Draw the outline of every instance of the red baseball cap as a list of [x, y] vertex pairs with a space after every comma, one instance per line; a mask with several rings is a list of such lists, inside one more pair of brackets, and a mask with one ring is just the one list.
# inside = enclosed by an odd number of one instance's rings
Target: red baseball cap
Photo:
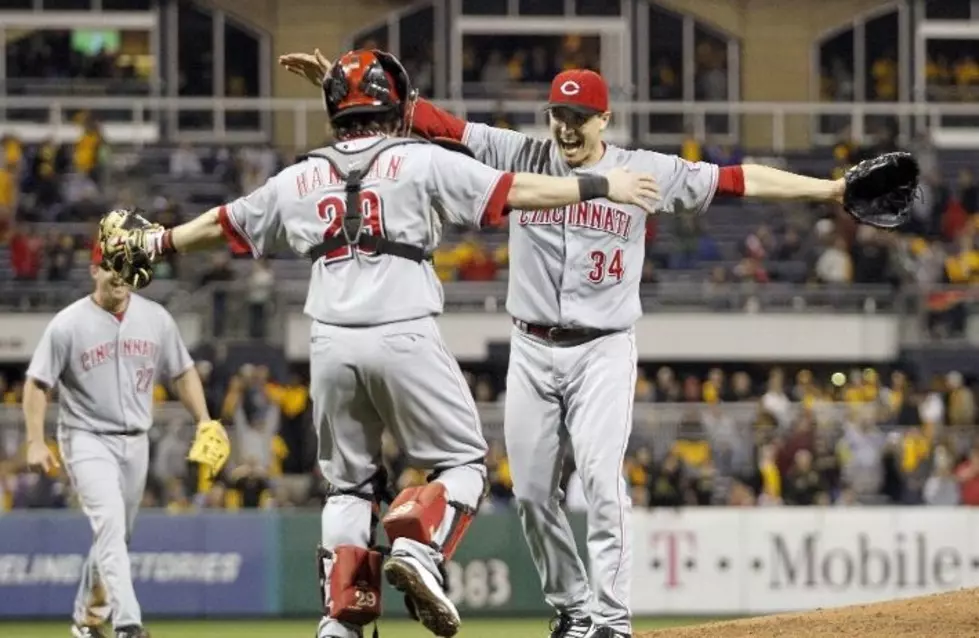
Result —
[[585, 69], [571, 69], [560, 73], [552, 81], [547, 108], [565, 107], [586, 115], [608, 112], [609, 108], [609, 93], [607, 84], [601, 75], [593, 71]]

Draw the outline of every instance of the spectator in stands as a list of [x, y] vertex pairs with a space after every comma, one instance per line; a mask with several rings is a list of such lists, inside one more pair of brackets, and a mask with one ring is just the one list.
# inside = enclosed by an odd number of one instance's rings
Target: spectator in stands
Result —
[[868, 498], [878, 493], [882, 483], [882, 457], [886, 438], [876, 425], [873, 412], [869, 410], [861, 410], [859, 414], [848, 417], [844, 425], [843, 445], [841, 449], [844, 480], [862, 497]]
[[745, 371], [738, 371], [732, 377], [732, 393], [734, 401], [747, 402], [754, 401], [755, 397], [752, 386], [752, 382], [750, 377]]
[[715, 403], [730, 400], [730, 395], [724, 372], [722, 369], [715, 367], [709, 370], [707, 379], [702, 386], [702, 395], [701, 400], [706, 403]]
[[889, 49], [883, 56], [874, 60], [871, 69], [871, 76], [873, 80], [873, 98], [878, 101], [896, 101], [898, 96], [898, 66], [896, 53], [893, 49]]
[[169, 172], [172, 177], [197, 177], [203, 175], [203, 167], [200, 158], [189, 143], [184, 142], [171, 152], [169, 160]]
[[233, 497], [238, 507], [249, 509], [266, 508], [271, 505], [271, 486], [267, 472], [256, 458], [246, 458], [246, 460], [232, 471], [230, 481], [235, 493]]
[[485, 91], [489, 94], [498, 94], [503, 91], [509, 82], [509, 70], [507, 66], [506, 60], [500, 51], [492, 50], [489, 55], [483, 66], [480, 76], [480, 80]]
[[776, 463], [776, 455], [777, 451], [775, 445], [767, 442], [758, 449], [758, 463], [757, 468], [759, 487], [758, 505], [782, 505], [782, 477]]
[[812, 465], [812, 453], [806, 449], [800, 449], [795, 452], [791, 466], [785, 476], [783, 490], [785, 505], [806, 506], [815, 504], [817, 495], [826, 490], [821, 483], [819, 474]]
[[960, 488], [960, 496], [962, 505], [979, 506], [979, 443], [974, 443], [967, 458], [959, 464], [955, 471], [955, 476]]
[[72, 270], [74, 266], [75, 256], [75, 248], [73, 236], [66, 234], [61, 234], [51, 238], [48, 248], [48, 279], [52, 281], [64, 281], [69, 279]]
[[894, 281], [894, 277], [890, 271], [891, 258], [885, 235], [873, 227], [862, 225], [857, 229], [855, 241], [851, 249], [850, 258], [852, 265], [854, 283], [863, 284], [879, 284]]
[[827, 434], [822, 434], [815, 437], [813, 443], [813, 467], [819, 475], [819, 484], [833, 499], [837, 496], [840, 488], [841, 472], [840, 460]]
[[692, 127], [687, 126], [686, 134], [682, 142], [680, 154], [681, 158], [689, 162], [697, 162], [702, 161], [703, 155], [701, 143], [697, 140]]
[[832, 238], [830, 245], [826, 247], [817, 259], [815, 270], [817, 278], [821, 283], [838, 285], [850, 283], [853, 278], [853, 265], [846, 242], [841, 236]]
[[17, 232], [11, 241], [10, 252], [11, 265], [15, 279], [22, 281], [33, 281], [38, 279], [43, 265], [43, 254], [44, 242], [40, 237]]
[[494, 507], [506, 507], [512, 500], [512, 479], [508, 459], [502, 444], [498, 441], [494, 441], [490, 446], [486, 461], [488, 476], [490, 498]]
[[977, 186], [972, 170], [964, 169], [959, 172], [957, 197], [962, 206], [969, 215], [974, 215], [979, 214], [979, 186]]
[[681, 95], [677, 70], [671, 65], [670, 60], [664, 57], [660, 57], [652, 69], [650, 75], [650, 98], [653, 100], [662, 100], [666, 101], [679, 99]]
[[11, 226], [17, 210], [20, 197], [19, 179], [17, 173], [17, 166], [9, 164], [10, 160], [4, 157], [0, 157], [0, 231], [6, 231]]
[[498, 267], [493, 255], [478, 238], [475, 234], [468, 234], [457, 247], [458, 271], [457, 269], [458, 279], [464, 281], [491, 281], [496, 278]]
[[58, 203], [61, 198], [59, 182], [60, 177], [63, 172], [65, 162], [62, 149], [49, 137], [40, 143], [33, 154], [30, 171], [30, 192], [35, 196], [35, 203], [39, 209], [48, 208]]
[[636, 375], [635, 396], [635, 402], [652, 402], [655, 397], [655, 387], [648, 377], [645, 369], [637, 365]]
[[961, 202], [958, 197], [950, 194], [945, 203], [943, 210], [941, 211], [940, 228], [941, 237], [947, 241], [951, 241], [955, 240], [962, 234], [972, 228], [969, 212], [967, 210]]
[[765, 394], [761, 398], [760, 407], [775, 417], [781, 427], [788, 427], [793, 417], [791, 402], [786, 392], [784, 371], [780, 368], [774, 368], [770, 371]]
[[707, 304], [711, 309], [718, 310], [726, 310], [730, 309], [732, 302], [731, 298], [727, 294], [730, 278], [727, 270], [722, 266], [715, 266], [710, 271], [707, 279], [703, 284], [703, 295]]
[[649, 488], [649, 507], [679, 507], [686, 502], [685, 496], [686, 488], [683, 473], [683, 469], [679, 457], [671, 451], [666, 457], [661, 464], [655, 467], [650, 471]]
[[186, 457], [190, 447], [193, 430], [180, 420], [173, 420], [165, 426], [163, 434], [157, 441], [153, 452], [152, 475], [158, 480], [168, 483], [173, 480], [183, 481], [187, 476], [188, 467]]
[[957, 371], [951, 371], [946, 376], [947, 398], [947, 421], [950, 426], [970, 426], [977, 425], [977, 414], [975, 398], [971, 389], [965, 385], [963, 375]]
[[73, 157], [73, 165], [76, 172], [87, 177], [97, 184], [101, 184], [101, 154], [104, 149], [104, 142], [99, 124], [90, 113], [83, 113], [79, 117], [82, 128], [82, 133], [75, 145]]
[[967, 55], [955, 63], [953, 70], [953, 74], [955, 83], [963, 98], [968, 98], [968, 88], [972, 86], [979, 85], [979, 65], [973, 55]]
[[251, 272], [248, 277], [248, 290], [247, 294], [249, 319], [249, 336], [253, 339], [263, 339], [267, 333], [268, 316], [272, 307], [275, 282], [274, 274], [267, 260], [263, 259], [253, 260]]
[[658, 369], [656, 376], [655, 395], [655, 401], [662, 403], [672, 403], [681, 401], [681, 389], [671, 368], [665, 366]]
[[734, 268], [732, 272], [736, 280], [742, 283], [748, 283], [762, 284], [770, 282], [770, 276], [762, 261], [756, 257], [746, 256], [740, 260]]
[[952, 471], [952, 458], [945, 446], [938, 446], [934, 454], [934, 467], [932, 472], [925, 483], [923, 491], [923, 501], [926, 505], [939, 506], [957, 506], [960, 502], [960, 491], [959, 484]]
[[[926, 477], [927, 465], [924, 461], [928, 455], [927, 451], [917, 459], [917, 464], [904, 467], [906, 449], [900, 433], [891, 432], [885, 437], [885, 442], [881, 455], [881, 480], [880, 495], [888, 502], [892, 504], [918, 504], [922, 487]], [[928, 444], [925, 440], [926, 450]]]

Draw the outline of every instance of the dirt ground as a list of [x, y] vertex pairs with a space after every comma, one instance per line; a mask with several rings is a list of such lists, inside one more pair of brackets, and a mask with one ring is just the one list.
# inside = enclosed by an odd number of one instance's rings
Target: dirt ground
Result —
[[809, 637], [864, 638], [871, 637], [906, 638], [979, 638], [979, 590], [971, 589], [952, 593], [867, 605], [795, 614], [778, 615], [643, 633], [637, 638], [730, 638]]

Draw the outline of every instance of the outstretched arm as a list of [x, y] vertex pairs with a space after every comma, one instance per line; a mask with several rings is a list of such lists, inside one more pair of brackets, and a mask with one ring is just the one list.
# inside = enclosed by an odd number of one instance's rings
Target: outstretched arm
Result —
[[753, 164], [746, 164], [741, 166], [724, 167], [719, 170], [718, 195], [724, 195], [776, 200], [807, 200], [828, 202], [833, 201], [842, 202], [844, 180], [828, 180], [809, 177], [766, 166]]
[[274, 176], [255, 191], [232, 202], [212, 209], [185, 223], [170, 229], [143, 233], [138, 241], [147, 254], [154, 259], [177, 252], [184, 253], [211, 249], [226, 245], [236, 254], [260, 257], [268, 244], [278, 236], [280, 229], [276, 182]]

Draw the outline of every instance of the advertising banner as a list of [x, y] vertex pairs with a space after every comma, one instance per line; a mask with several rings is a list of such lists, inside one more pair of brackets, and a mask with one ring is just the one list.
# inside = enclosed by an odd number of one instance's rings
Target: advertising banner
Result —
[[633, 608], [636, 614], [747, 614], [806, 610], [890, 600], [979, 586], [979, 512], [966, 508], [782, 508], [738, 509], [712, 508], [635, 512]]
[[[260, 513], [206, 514], [194, 516], [173, 516], [148, 511], [138, 518], [130, 547], [130, 556], [136, 592], [144, 613], [149, 616], [176, 616], [267, 615], [278, 610], [275, 546], [276, 518]], [[87, 520], [78, 513], [16, 513], [0, 516], [0, 617], [68, 617], [93, 536]]]

